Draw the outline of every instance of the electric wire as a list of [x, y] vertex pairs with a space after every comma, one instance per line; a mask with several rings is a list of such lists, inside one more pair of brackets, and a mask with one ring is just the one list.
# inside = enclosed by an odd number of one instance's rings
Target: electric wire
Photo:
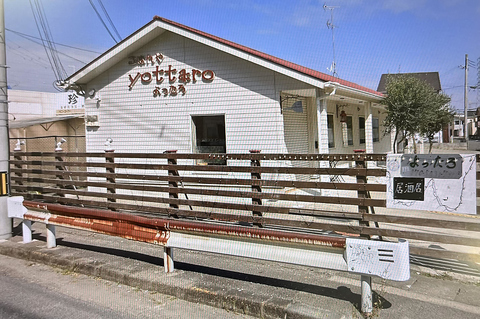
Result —
[[[47, 69], [48, 68], [50, 67], [49, 63], [43, 59], [38, 56], [33, 55], [27, 50], [16, 43], [12, 42], [13, 41], [8, 41], [8, 43], [6, 43], [6, 45], [8, 49], [17, 53], [16, 56], [23, 59], [27, 61], [31, 61]], [[17, 47], [12, 46], [12, 43], [16, 45]]]
[[46, 53], [53, 71], [55, 75], [56, 80], [59, 81], [63, 80], [67, 75], [65, 70], [62, 65], [55, 46], [52, 40], [52, 36], [50, 30], [41, 2], [38, 0], [34, 0], [35, 5], [32, 4], [32, 0], [30, 0], [30, 4], [34, 18], [45, 52]]
[[110, 31], [106, 24], [105, 23], [103, 19], [95, 6], [92, 0], [89, 0], [90, 3], [95, 12], [96, 12], [97, 16], [100, 20], [103, 25], [111, 37], [114, 41], [115, 43], [119, 43], [118, 42]]
[[57, 74], [57, 80], [62, 80], [67, 75], [64, 69], [56, 52], [56, 48], [51, 39], [53, 39], [47, 19], [44, 10], [41, 0], [35, 0], [38, 12], [39, 21], [41, 22], [42, 30], [45, 37], [50, 54], [54, 63]]
[[55, 61], [55, 65], [57, 69], [58, 74], [60, 75], [57, 80], [61, 80], [64, 78], [66, 78], [67, 74], [61, 63], [59, 56], [55, 53], [57, 52], [56, 47], [53, 41], [53, 36], [52, 36], [48, 21], [41, 0], [34, 0], [38, 3], [38, 7], [41, 14], [40, 16], [42, 20], [44, 26], [43, 28], [46, 36], [46, 40], [48, 44], [49, 49], [54, 61]]
[[[60, 52], [62, 51], [55, 50], [55, 52], [59, 54], [67, 57], [81, 63], [86, 64], [87, 64], [87, 62], [80, 60], [67, 54]], [[30, 38], [19, 35], [19, 36], [23, 37], [28, 40], [41, 46], [43, 46], [43, 44]], [[99, 52], [91, 51], [90, 52], [98, 53]]]
[[[74, 49], [92, 53], [101, 54], [102, 52], [85, 49], [68, 45], [62, 44], [56, 42], [52, 42], [56, 45], [57, 45]], [[16, 31], [7, 28], [4, 30], [6, 30], [24, 38], [30, 40], [30, 38], [37, 39], [41, 40], [41, 38], [30, 35]]]
[[102, 2], [102, 0], [98, 0], [98, 2], [100, 5], [105, 15], [116, 34], [121, 41], [122, 39], [122, 38], [119, 33], [110, 17], [107, 11]]

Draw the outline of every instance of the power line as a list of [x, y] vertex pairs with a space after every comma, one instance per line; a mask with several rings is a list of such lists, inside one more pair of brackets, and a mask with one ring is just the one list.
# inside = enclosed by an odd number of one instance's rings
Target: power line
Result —
[[[101, 54], [102, 52], [95, 51], [81, 48], [76, 47], [68, 45], [62, 44], [55, 42], [51, 42], [57, 45], [74, 49], [92, 53]], [[37, 39], [41, 40], [41, 38], [30, 35], [16, 31], [6, 28], [6, 30], [20, 36], [30, 40], [29, 38]]]
[[104, 6], [102, 2], [102, 0], [98, 0], [99, 3], [105, 15], [113, 29], [120, 40], [122, 40], [122, 38], [116, 28], [107, 11]]
[[[42, 60], [39, 56], [35, 57], [29, 54], [26, 50], [19, 46], [16, 48], [11, 45], [7, 43], [7, 47], [11, 50], [15, 52], [17, 52], [17, 56], [25, 60], [35, 61], [35, 63], [45, 68], [49, 68], [50, 66], [47, 61]], [[22, 51], [18, 49], [23, 49], [23, 51]]]
[[[88, 63], [86, 62], [85, 62], [71, 56], [61, 52], [55, 49], [55, 52], [59, 54], [67, 57], [81, 63], [86, 64]], [[43, 46], [43, 44], [32, 39], [30, 39], [35, 37], [30, 36], [31, 38], [24, 36], [21, 34], [18, 35], [22, 37], [23, 37], [28, 40], [41, 46]], [[97, 53], [98, 52], [90, 51], [91, 52]]]
[[95, 6], [92, 0], [89, 0], [90, 3], [95, 12], [96, 12], [97, 16], [100, 20], [103, 25], [111, 37], [115, 42], [115, 43], [119, 43], [118, 42], [110, 31], [106, 24], [105, 23], [103, 19]]
[[31, 0], [30, 0], [30, 4], [36, 25], [44, 48], [57, 81], [63, 80], [67, 75], [67, 74], [60, 60], [55, 46], [53, 42], [51, 32], [44, 11], [42, 3], [38, 0], [34, 0], [35, 6], [33, 5]]

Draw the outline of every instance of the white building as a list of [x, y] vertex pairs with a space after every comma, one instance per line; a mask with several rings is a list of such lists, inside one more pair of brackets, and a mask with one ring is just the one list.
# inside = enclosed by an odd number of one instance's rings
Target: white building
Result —
[[183, 153], [197, 152], [246, 153], [250, 150], [260, 150], [264, 153], [351, 153], [357, 149], [365, 149], [367, 153], [391, 151], [391, 137], [384, 136], [381, 124], [385, 116], [382, 106], [378, 104], [382, 97], [381, 93], [295, 64], [159, 17], [156, 18], [110, 49], [66, 80], [64, 87], [85, 95], [86, 127], [86, 151], [103, 151], [106, 139], [113, 138], [116, 152], [149, 152], [160, 153], [166, 150], [176, 150]]
[[33, 91], [15, 90], [8, 90], [8, 109], [10, 144], [10, 149], [13, 149], [18, 140], [26, 144], [21, 150], [28, 151], [51, 151], [55, 150], [56, 138], [71, 137], [69, 143], [65, 144], [65, 150], [76, 151], [85, 151], [84, 98], [73, 92], [54, 93]]

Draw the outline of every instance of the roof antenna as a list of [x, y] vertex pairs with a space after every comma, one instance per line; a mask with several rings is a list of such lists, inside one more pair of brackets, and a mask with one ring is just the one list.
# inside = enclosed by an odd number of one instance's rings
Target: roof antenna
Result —
[[333, 54], [333, 60], [332, 64], [330, 68], [326, 68], [331, 72], [334, 77], [338, 77], [338, 75], [336, 69], [335, 45], [335, 41], [334, 30], [337, 27], [334, 25], [333, 18], [333, 10], [340, 7], [336, 6], [327, 6], [326, 3], [323, 6], [323, 8], [326, 12], [326, 10], [330, 10], [331, 14], [331, 19], [327, 21], [327, 28], [332, 30], [332, 34]]

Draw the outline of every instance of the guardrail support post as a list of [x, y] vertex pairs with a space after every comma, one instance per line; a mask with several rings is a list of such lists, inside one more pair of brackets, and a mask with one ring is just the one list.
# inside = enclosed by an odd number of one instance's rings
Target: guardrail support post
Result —
[[55, 248], [56, 246], [56, 234], [55, 225], [48, 224], [46, 225], [47, 233], [47, 248]]
[[32, 222], [29, 220], [22, 219], [22, 231], [23, 243], [30, 243], [32, 240]]
[[366, 275], [361, 275], [361, 310], [364, 315], [367, 315], [372, 313], [373, 307], [372, 298], [371, 277]]
[[[371, 276], [361, 275], [361, 310], [364, 315], [369, 315], [372, 311], [372, 295]], [[358, 156], [355, 162], [356, 168], [360, 168], [365, 169], [366, 165], [365, 159], [360, 155], [354, 155]], [[367, 184], [367, 178], [366, 174], [362, 175], [357, 175], [357, 184]], [[361, 215], [368, 213], [368, 206], [362, 205], [358, 205], [358, 211]], [[363, 199], [367, 198], [367, 192], [364, 190], [358, 190], [357, 195], [359, 199]], [[367, 221], [359, 220], [359, 225], [369, 227], [369, 222]], [[361, 235], [362, 238], [370, 239], [370, 235]], [[356, 152], [357, 154], [364, 152]]]
[[[251, 174], [252, 184], [252, 193], [261, 193], [262, 191], [260, 184], [254, 185], [253, 182], [256, 181], [260, 181], [261, 179], [261, 173], [252, 172]], [[260, 198], [256, 198], [252, 195], [252, 203], [254, 206], [257, 205], [261, 206], [262, 204], [262, 199]], [[251, 167], [261, 167], [260, 162], [259, 160], [251, 159]], [[262, 212], [254, 209], [252, 212], [254, 218], [257, 217], [262, 217]], [[249, 152], [252, 154], [258, 154], [262, 151], [258, 150], [250, 150]], [[254, 225], [259, 227], [263, 227], [262, 223], [260, 222], [253, 222]]]
[[[167, 161], [168, 165], [177, 165], [177, 160], [175, 157], [171, 157], [167, 155]], [[168, 176], [179, 176], [178, 170], [174, 169], [169, 169], [168, 172]], [[176, 188], [178, 188], [178, 183], [175, 181], [168, 181], [169, 189]], [[172, 199], [178, 199], [178, 192], [169, 192], [169, 198]], [[163, 153], [168, 154], [176, 154], [177, 150], [167, 150]], [[177, 209], [180, 207], [176, 204], [169, 203], [169, 207], [173, 209]], [[179, 218], [177, 214], [168, 214], [175, 218]]]
[[[112, 184], [112, 187], [106, 189], [109, 194], [114, 194], [116, 193], [115, 182], [116, 184], [115, 173], [115, 168], [113, 164], [115, 164], [115, 157], [113, 156], [114, 150], [110, 144], [114, 141], [113, 140], [109, 138], [105, 143], [105, 159], [106, 163], [111, 164], [112, 164], [112, 167], [106, 167], [106, 172], [114, 175], [106, 178], [107, 182]], [[115, 197], [107, 196], [107, 201], [111, 203], [115, 203], [116, 201]], [[110, 210], [114, 211], [117, 209], [110, 207], [109, 208]]]
[[174, 271], [173, 249], [174, 248], [168, 247], [164, 247], [164, 268], [166, 273], [170, 273]]

